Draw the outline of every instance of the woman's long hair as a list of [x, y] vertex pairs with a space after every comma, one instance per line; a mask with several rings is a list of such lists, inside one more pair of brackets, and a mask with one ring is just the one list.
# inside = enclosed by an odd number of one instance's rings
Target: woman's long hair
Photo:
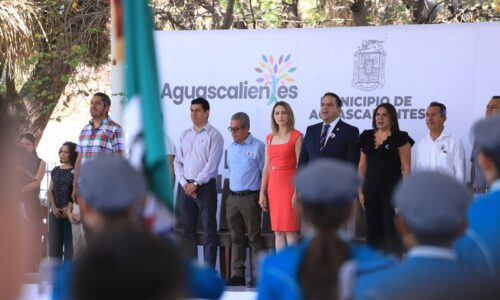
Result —
[[316, 230], [316, 234], [312, 240], [300, 267], [299, 276], [299, 280], [303, 288], [305, 299], [310, 300], [337, 299], [339, 294], [338, 285], [338, 274], [341, 266], [349, 258], [349, 247], [337, 234], [337, 230], [347, 221], [351, 213], [351, 205], [342, 206], [310, 205], [303, 205], [303, 217], [313, 225]]
[[278, 101], [273, 107], [271, 115], [271, 122], [272, 132], [274, 133], [278, 132], [279, 128], [279, 126], [276, 122], [274, 118], [274, 114], [276, 107], [281, 106], [284, 108], [288, 116], [288, 122], [287, 126], [289, 131], [294, 130], [295, 120], [293, 111], [291, 107], [287, 102], [283, 101]]
[[38, 159], [39, 159], [36, 149], [36, 140], [35, 136], [31, 133], [24, 133], [24, 134], [20, 136], [19, 141], [24, 138], [31, 142], [34, 146], [34, 149], [32, 154]]
[[379, 109], [383, 107], [387, 110], [391, 123], [391, 132], [398, 132], [400, 131], [398, 121], [398, 117], [397, 112], [395, 108], [392, 104], [388, 103], [382, 103], [376, 107], [373, 114], [372, 123], [372, 128], [376, 130], [377, 129], [376, 122], [376, 115]]

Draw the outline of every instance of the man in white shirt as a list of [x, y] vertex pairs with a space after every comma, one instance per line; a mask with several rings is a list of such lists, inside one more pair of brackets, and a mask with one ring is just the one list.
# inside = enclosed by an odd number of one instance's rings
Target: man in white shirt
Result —
[[465, 153], [462, 141], [457, 137], [451, 134], [443, 127], [446, 120], [446, 106], [438, 102], [431, 102], [428, 107], [426, 113], [426, 124], [429, 129], [429, 133], [422, 137], [416, 146], [416, 154], [414, 168], [416, 170], [433, 170], [438, 171], [452, 175], [460, 182], [465, 183]]
[[174, 161], [175, 176], [183, 188], [180, 192], [180, 209], [183, 228], [183, 239], [184, 253], [188, 256], [197, 258], [197, 228], [198, 214], [200, 217], [204, 232], [204, 260], [206, 265], [215, 268], [218, 242], [216, 214], [217, 210], [217, 199], [216, 178], [218, 174], [218, 169], [223, 153], [224, 140], [219, 131], [208, 122], [210, 111], [209, 102], [203, 98], [198, 98], [191, 101], [191, 118], [193, 125], [181, 133]]
[[173, 187], [175, 182], [174, 163], [176, 148], [175, 144], [171, 138], [167, 135], [165, 135], [166, 148], [166, 152], [168, 161], [169, 169], [169, 177], [171, 182], [171, 186]]

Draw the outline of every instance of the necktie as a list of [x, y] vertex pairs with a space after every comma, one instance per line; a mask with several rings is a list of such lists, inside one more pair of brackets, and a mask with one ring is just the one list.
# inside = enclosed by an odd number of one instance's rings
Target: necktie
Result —
[[331, 125], [323, 125], [323, 126], [320, 138], [320, 153], [323, 153], [324, 150], [326, 145], [325, 140], [326, 142], [327, 133], [330, 126]]

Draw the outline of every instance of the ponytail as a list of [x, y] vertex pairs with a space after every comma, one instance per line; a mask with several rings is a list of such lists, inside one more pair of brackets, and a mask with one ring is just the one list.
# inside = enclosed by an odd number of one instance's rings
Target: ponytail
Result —
[[316, 235], [311, 241], [299, 270], [299, 280], [304, 292], [304, 298], [308, 300], [338, 299], [339, 292], [338, 279], [339, 270], [343, 264], [349, 257], [349, 247], [337, 234], [338, 228], [349, 218], [351, 207], [344, 207], [304, 206], [304, 217], [310, 221], [317, 231]]

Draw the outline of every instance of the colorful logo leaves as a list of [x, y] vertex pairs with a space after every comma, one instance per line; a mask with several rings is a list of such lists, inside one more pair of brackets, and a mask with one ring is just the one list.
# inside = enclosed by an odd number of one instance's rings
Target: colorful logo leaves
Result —
[[295, 72], [297, 68], [293, 66], [293, 62], [291, 60], [291, 54], [285, 55], [287, 56], [281, 55], [276, 61], [272, 55], [267, 56], [262, 54], [262, 59], [259, 63], [259, 66], [254, 69], [260, 75], [255, 81], [271, 87], [271, 95], [269, 100], [267, 104], [269, 105], [277, 102], [277, 98], [276, 93], [279, 85], [285, 85], [288, 83], [292, 83], [296, 80], [291, 76], [291, 73]]

